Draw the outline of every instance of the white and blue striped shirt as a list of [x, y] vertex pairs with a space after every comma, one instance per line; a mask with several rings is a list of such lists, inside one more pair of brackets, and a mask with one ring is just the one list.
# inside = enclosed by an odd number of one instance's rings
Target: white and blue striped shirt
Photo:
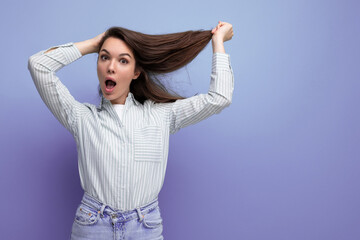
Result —
[[[55, 46], [37, 53], [29, 58], [28, 67], [39, 94], [46, 105], [63, 126], [71, 132], [77, 144], [79, 175], [83, 190], [115, 210], [131, 210], [144, 205], [157, 198], [163, 184], [168, 158], [169, 136], [182, 128], [205, 119], [214, 114], [218, 114], [231, 103], [234, 85], [233, 71], [230, 65], [230, 56], [225, 53], [214, 53], [212, 59], [212, 68], [210, 86], [208, 94], [201, 94], [169, 103], [155, 103], [149, 99], [142, 104], [138, 102], [130, 91], [126, 99], [121, 121], [111, 102], [103, 97], [99, 106], [77, 102], [55, 74], [58, 70], [83, 56], [73, 42], [65, 44]], [[57, 47], [55, 50], [45, 53], [48, 49]]]

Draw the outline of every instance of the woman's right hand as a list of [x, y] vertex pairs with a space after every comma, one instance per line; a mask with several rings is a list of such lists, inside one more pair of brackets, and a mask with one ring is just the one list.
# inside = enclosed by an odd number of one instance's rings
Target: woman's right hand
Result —
[[93, 43], [96, 49], [95, 52], [98, 50], [99, 46], [101, 40], [105, 34], [105, 32], [102, 33], [91, 39], [91, 40]]
[[82, 55], [84, 55], [92, 53], [97, 53], [97, 52], [99, 49], [99, 45], [102, 38], [105, 34], [105, 32], [103, 32], [95, 37], [84, 41], [75, 43]]

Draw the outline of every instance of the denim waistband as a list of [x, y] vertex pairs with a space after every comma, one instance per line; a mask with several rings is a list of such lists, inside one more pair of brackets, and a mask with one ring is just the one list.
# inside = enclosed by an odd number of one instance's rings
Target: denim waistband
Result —
[[104, 217], [106, 215], [110, 216], [111, 218], [116, 219], [122, 221], [127, 221], [138, 218], [142, 221], [144, 217], [144, 215], [150, 212], [155, 209], [158, 205], [158, 198], [156, 198], [149, 203], [143, 206], [138, 207], [132, 210], [130, 210], [124, 211], [115, 209], [103, 203], [86, 192], [85, 191], [82, 199], [81, 202], [86, 205], [94, 209], [99, 213], [100, 213], [100, 217]]

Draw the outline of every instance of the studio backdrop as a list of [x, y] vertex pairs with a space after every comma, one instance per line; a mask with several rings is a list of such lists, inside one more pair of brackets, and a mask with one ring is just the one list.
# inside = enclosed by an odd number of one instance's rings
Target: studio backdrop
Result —
[[[192, 239], [218, 240], [223, 239], [268, 240], [355, 240], [360, 239], [359, 176], [360, 111], [358, 106], [360, 98], [360, 52], [359, 3], [355, 1], [307, 1], [237, 1], [233, 0], [213, 1], [114, 1], [35, 1], [16, 0], [0, 2], [1, 45], [0, 116], [0, 200], [1, 212], [0, 227], [1, 239], [56, 240], [69, 239], [76, 209], [83, 195], [78, 172], [76, 144], [72, 136], [55, 118], [41, 100], [27, 68], [29, 56], [53, 46], [90, 39], [112, 26], [119, 26], [149, 34], [160, 34], [192, 30], [210, 30], [220, 21], [232, 23], [234, 32], [233, 39], [225, 43], [225, 50], [230, 56], [235, 82], [232, 104], [221, 112], [197, 124], [185, 128], [171, 136], [167, 170], [164, 184], [159, 197], [165, 239], [177, 240]], [[98, 105], [100, 100], [97, 89], [96, 53], [84, 56], [57, 72], [57, 76], [78, 101]], [[186, 97], [208, 92], [210, 83], [212, 48], [211, 43], [186, 67], [162, 77], [173, 90]]]

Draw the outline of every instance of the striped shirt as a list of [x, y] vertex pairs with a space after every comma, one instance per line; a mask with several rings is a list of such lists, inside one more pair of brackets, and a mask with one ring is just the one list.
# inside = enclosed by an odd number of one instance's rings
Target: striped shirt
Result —
[[54, 46], [55, 50], [45, 53], [48, 49], [39, 52], [31, 56], [28, 61], [28, 68], [37, 89], [42, 99], [51, 112], [65, 128], [71, 132], [77, 144], [79, 175], [82, 189], [115, 210], [127, 211], [143, 206], [157, 198], [163, 184], [167, 164], [169, 144], [169, 136], [182, 128], [198, 122], [220, 112], [231, 103], [234, 84], [233, 72], [230, 63], [230, 56], [225, 53], [214, 53], [212, 59], [212, 69], [208, 94], [200, 94], [170, 103], [155, 103], [151, 100], [147, 100], [141, 105], [130, 91], [124, 105], [121, 121], [110, 101], [102, 97], [99, 106], [76, 101], [56, 75], [58, 70], [83, 56], [74, 43], [70, 43]]

